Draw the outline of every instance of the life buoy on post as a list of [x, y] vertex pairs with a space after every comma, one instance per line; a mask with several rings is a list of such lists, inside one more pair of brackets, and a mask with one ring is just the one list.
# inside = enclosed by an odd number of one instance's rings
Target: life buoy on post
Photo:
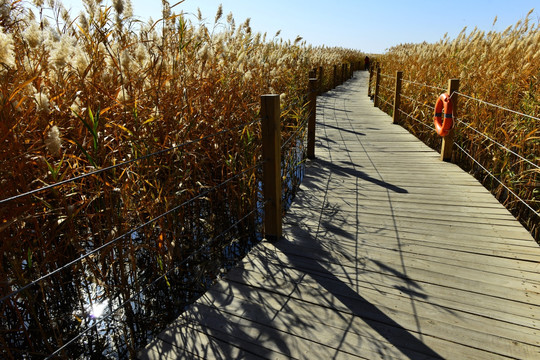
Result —
[[450, 131], [453, 126], [453, 116], [452, 112], [453, 110], [453, 106], [450, 97], [447, 93], [443, 93], [438, 98], [435, 106], [434, 117], [434, 123], [437, 134], [444, 137], [448, 135]]

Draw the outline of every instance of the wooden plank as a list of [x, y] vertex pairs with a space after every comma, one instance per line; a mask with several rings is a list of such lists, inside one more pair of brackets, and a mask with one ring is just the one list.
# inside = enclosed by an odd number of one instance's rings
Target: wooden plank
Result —
[[[518, 255], [535, 262], [536, 256], [529, 251], [535, 248], [525, 241], [518, 232], [496, 229], [476, 229], [472, 224], [468, 227], [440, 226], [436, 224], [424, 224], [420, 221], [401, 220], [381, 217], [381, 221], [377, 222], [376, 218], [368, 219], [360, 216], [356, 217], [347, 217], [329, 212], [325, 217], [321, 219], [321, 223], [316, 225], [311, 222], [307, 223], [305, 229], [313, 231], [320, 231], [328, 237], [346, 235], [352, 239], [360, 230], [367, 236], [385, 235], [397, 238], [408, 238], [408, 233], [414, 234], [418, 237], [432, 238], [436, 243], [452, 246], [458, 244], [464, 246], [464, 251], [468, 248], [484, 248], [488, 251], [493, 250], [499, 250], [504, 251], [499, 255], [506, 256], [503, 252], [507, 251], [508, 258], [512, 255]], [[507, 236], [516, 238], [505, 244], [502, 240]], [[345, 228], [346, 224], [355, 224], [357, 229]], [[476, 231], [475, 236], [468, 236], [468, 232]], [[493, 243], [494, 247], [485, 247]], [[452, 234], [445, 236], [445, 231]], [[286, 224], [291, 224], [288, 219]], [[490, 241], [491, 236], [494, 240]]]
[[520, 284], [519, 287], [525, 286], [531, 290], [538, 292], [537, 287], [540, 283], [540, 275], [538, 271], [539, 263], [518, 262], [512, 259], [496, 257], [487, 255], [473, 254], [447, 249], [432, 249], [417, 245], [402, 244], [395, 241], [391, 244], [369, 243], [365, 242], [355, 244], [344, 239], [338, 242], [323, 239], [310, 246], [314, 238], [307, 238], [305, 242], [297, 242], [294, 250], [309, 252], [315, 254], [328, 252], [326, 251], [350, 254], [355, 256], [340, 258], [339, 261], [346, 261], [353, 262], [380, 257], [385, 258], [390, 257], [390, 260], [400, 257], [404, 259], [411, 259], [411, 262], [407, 262], [407, 266], [414, 268], [415, 262], [421, 262], [420, 268], [436, 268], [443, 273], [449, 271], [453, 274], [460, 274], [452, 271], [452, 268], [457, 268], [466, 273], [468, 278], [475, 275], [484, 281], [484, 277], [494, 277], [491, 283], [502, 285], [505, 280]]
[[[283, 356], [283, 354], [277, 354], [253, 343], [244, 343], [250, 351], [245, 350], [233, 343], [238, 342], [236, 338], [231, 342], [231, 337], [224, 334], [215, 334], [207, 335], [208, 331], [196, 323], [188, 324], [176, 320], [168, 329], [153, 340], [146, 349], [138, 353], [137, 358], [141, 360], [182, 359], [236, 359], [240, 358], [253, 360], [266, 359], [270, 357]], [[264, 355], [259, 357], [258, 353]]]
[[[341, 200], [331, 200], [324, 203], [323, 211], [328, 209], [348, 217], [358, 216], [365, 220], [368, 216], [389, 216], [394, 218], [419, 220], [421, 222], [426, 222], [444, 225], [450, 225], [456, 223], [462, 226], [466, 226], [470, 224], [479, 225], [483, 228], [487, 228], [493, 226], [501, 226], [506, 229], [513, 228], [517, 231], [521, 231], [525, 234], [528, 234], [518, 222], [508, 213], [495, 216], [487, 216], [478, 211], [474, 212], [474, 208], [469, 208], [469, 212], [460, 212], [458, 207], [452, 208], [444, 212], [444, 216], [441, 215], [441, 205], [437, 204], [432, 207], [425, 207], [406, 205], [394, 204], [394, 202], [380, 202], [370, 203], [362, 201], [358, 203], [348, 202]], [[314, 207], [310, 209], [314, 212], [319, 211], [320, 207]], [[446, 218], [452, 218], [451, 222]], [[317, 202], [311, 204], [316, 206]]]
[[[242, 302], [235, 307], [228, 303], [226, 308], [228, 312], [223, 312], [220, 306], [208, 306], [200, 302], [190, 309], [190, 313], [196, 313], [198, 323], [206, 329], [229, 328], [222, 332], [241, 338], [249, 337], [255, 339], [257, 343], [277, 353], [281, 353], [288, 358], [312, 358], [369, 359], [377, 353], [380, 342], [366, 343], [361, 341], [357, 338], [344, 338], [342, 333], [335, 333], [334, 329], [314, 322], [304, 323], [296, 323], [296, 326], [291, 326], [297, 319], [297, 315], [280, 312], [278, 318], [271, 318], [259, 309], [256, 303]], [[385, 352], [389, 357], [394, 358], [400, 353]], [[227, 325], [222, 322], [223, 316], [228, 319]], [[362, 346], [361, 356], [358, 352], [358, 346]]]
[[[436, 271], [444, 276], [448, 274], [459, 275], [466, 279], [478, 280], [488, 284], [515, 289], [524, 289], [538, 293], [539, 277], [533, 270], [537, 267], [536, 263], [529, 273], [524, 273], [511, 267], [507, 270], [500, 270], [503, 266], [496, 265], [496, 270], [492, 270], [494, 265], [488, 265], [479, 254], [462, 254], [470, 256], [460, 264], [461, 255], [459, 247], [452, 251], [444, 248], [421, 246], [413, 246], [390, 239], [387, 244], [369, 246], [366, 242], [359, 242], [355, 244], [350, 240], [342, 236], [339, 240], [329, 240], [324, 233], [318, 236], [319, 240], [312, 244], [316, 238], [309, 235], [302, 235], [296, 231], [296, 241], [297, 247], [304, 251], [318, 252], [323, 255], [328, 252], [332, 253], [337, 252], [354, 254], [353, 258], [340, 258], [339, 261], [354, 261], [361, 257], [367, 259], [379, 254], [387, 254], [397, 260], [401, 257], [406, 257], [408, 267], [415, 268], [416, 262], [423, 262], [418, 269], [422, 269], [431, 264], [429, 271]], [[506, 267], [511, 266], [512, 259], [506, 258], [500, 258], [506, 261]], [[441, 260], [445, 255], [449, 258], [452, 254], [457, 260]], [[492, 264], [498, 264], [497, 257], [492, 257]], [[475, 263], [473, 255], [474, 255], [479, 263]]]
[[[284, 306], [266, 306], [259, 311], [269, 311], [268, 316], [281, 320], [285, 319], [285, 325], [293, 331], [297, 331], [296, 326], [291, 328], [291, 324], [302, 324], [308, 329], [302, 329], [304, 337], [306, 332], [314, 332], [313, 336], [320, 338], [317, 331], [330, 332], [332, 337], [345, 332], [350, 337], [360, 337], [361, 344], [356, 348], [359, 355], [365, 356], [369, 355], [369, 359], [378, 358], [391, 358], [396, 352], [401, 353], [400, 347], [407, 348], [415, 354], [415, 358], [430, 358], [424, 354], [415, 353], [411, 343], [406, 342], [405, 339], [400, 339], [399, 329], [386, 328], [385, 324], [371, 324], [375, 327], [379, 326], [378, 330], [392, 332], [396, 345], [385, 340], [376, 329], [366, 325], [361, 318], [342, 312], [337, 317], [334, 309], [326, 307], [314, 307], [314, 304], [293, 298], [289, 298]], [[244, 309], [246, 300], [255, 305], [262, 292], [265, 299], [279, 297], [281, 295], [256, 288], [240, 283], [231, 283], [227, 288], [221, 287], [215, 287], [206, 296], [206, 301], [221, 307], [227, 302], [226, 311], [232, 311], [236, 314], [242, 314], [246, 316]], [[463, 354], [468, 354], [471, 358], [480, 359], [489, 359], [498, 358], [497, 354], [468, 347], [429, 336], [429, 343], [435, 345], [442, 350], [439, 354], [445, 358], [458, 351]], [[411, 332], [415, 337], [419, 339], [427, 335]], [[371, 351], [367, 352], [366, 349], [371, 349], [374, 345], [377, 352]], [[317, 316], [313, 317], [314, 309], [316, 309]], [[337, 340], [334, 344], [341, 344]], [[396, 356], [400, 359], [404, 356]]]
[[[520, 334], [538, 334], [538, 320], [529, 316], [538, 310], [531, 307], [525, 311], [522, 306], [511, 301], [507, 301], [481, 294], [470, 295], [467, 291], [449, 288], [435, 284], [417, 282], [415, 287], [411, 288], [399, 283], [398, 279], [388, 279], [383, 276], [375, 276], [365, 272], [354, 282], [349, 285], [363, 295], [376, 291], [380, 294], [391, 296], [400, 301], [420, 307], [431, 307], [461, 316], [461, 313], [469, 314], [463, 317], [473, 322], [477, 318], [483, 319], [483, 323], [493, 323], [492, 326], [497, 326], [501, 333], [506, 332], [506, 336], [516, 337]], [[311, 271], [308, 266], [295, 268], [302, 271]], [[346, 275], [338, 273], [337, 277], [346, 282]], [[492, 318], [495, 312], [497, 316], [496, 321], [485, 320]], [[457, 295], [465, 296], [462, 301]], [[253, 272], [253, 269], [247, 268], [245, 269]], [[479, 303], [481, 301], [486, 303]]]
[[[497, 296], [486, 291], [481, 292], [473, 291], [462, 286], [446, 285], [453, 279], [448, 277], [446, 282], [440, 283], [431, 278], [426, 281], [415, 277], [413, 289], [408, 289], [403, 283], [407, 283], [413, 274], [402, 272], [384, 264], [376, 266], [360, 260], [357, 264], [340, 262], [336, 264], [331, 262], [325, 262], [315, 256], [310, 256], [303, 259], [301, 254], [308, 253], [300, 251], [298, 253], [288, 253], [287, 256], [296, 256], [294, 269], [306, 272], [313, 271], [320, 266], [351, 286], [357, 286], [371, 288], [384, 288], [384, 293], [389, 292], [406, 298], [418, 296], [419, 301], [427, 300], [430, 304], [435, 304], [488, 317], [492, 316], [494, 310], [498, 312], [498, 320], [504, 321], [537, 330], [539, 324], [536, 313], [538, 305], [524, 306], [523, 302], [506, 297]], [[267, 252], [254, 258], [242, 268], [251, 271], [262, 271], [282, 269], [281, 273], [291, 267], [282, 257], [276, 257], [276, 254], [268, 255]], [[266, 264], [262, 266], [259, 258], [265, 257]], [[380, 259], [370, 260], [375, 264], [382, 264]], [[357, 273], [353, 280], [350, 276], [356, 268]], [[359, 265], [363, 271], [358, 272]], [[314, 266], [314, 261], [319, 263]]]
[[[396, 327], [396, 323], [402, 326], [408, 333], [415, 330], [415, 326], [419, 326], [423, 334], [446, 339], [450, 341], [472, 347], [478, 344], [489, 344], [489, 349], [494, 353], [505, 356], [517, 356], [521, 358], [529, 358], [539, 354], [539, 337], [525, 332], [513, 332], [517, 327], [510, 329], [501, 326], [503, 322], [493, 321], [465, 313], [456, 314], [431, 307], [418, 306], [412, 307], [403, 305], [403, 300], [386, 293], [382, 295], [374, 289], [362, 289], [361, 295], [355, 292], [351, 288], [332, 277], [326, 278], [312, 272], [302, 278], [302, 282], [294, 284], [286, 280], [277, 283], [277, 277], [259, 276], [254, 272], [249, 272], [249, 277], [241, 276], [237, 280], [250, 286], [265, 288], [271, 286], [287, 294], [292, 288], [295, 291], [288, 296], [318, 306], [325, 306], [356, 315], [362, 314], [362, 318], [385, 323], [390, 326]], [[371, 304], [378, 303], [376, 308]]]
[[[530, 234], [526, 232], [521, 228], [508, 227], [492, 224], [486, 224], [470, 222], [464, 223], [445, 223], [444, 221], [435, 219], [423, 219], [407, 217], [403, 217], [396, 215], [356, 214], [349, 215], [342, 213], [338, 213], [334, 210], [330, 209], [323, 209], [326, 227], [330, 229], [337, 229], [336, 224], [355, 224], [356, 227], [362, 227], [363, 231], [371, 231], [375, 233], [380, 231], [393, 232], [398, 232], [407, 231], [426, 235], [439, 236], [441, 242], [445, 239], [447, 235], [466, 241], [469, 235], [473, 233], [477, 236], [505, 238], [520, 240], [530, 240]], [[318, 216], [316, 209], [304, 210], [310, 219]], [[291, 220], [285, 218], [284, 223], [290, 223]], [[526, 243], [524, 247], [530, 247]], [[514, 249], [518, 253], [519, 249]], [[526, 255], [525, 251], [522, 255]]]
[[[339, 194], [339, 198], [333, 196], [332, 200], [336, 201], [349, 202], [356, 199], [359, 203], [358, 206], [371, 203], [387, 204], [391, 201], [392, 207], [393, 205], [411, 208], [437, 206], [439, 211], [442, 209], [462, 209], [466, 213], [476, 213], [479, 211], [487, 215], [494, 214], [508, 216], [514, 219], [502, 205], [486, 199], [482, 202], [471, 204], [469, 200], [465, 199], [457, 199], [447, 200], [446, 196], [443, 197], [434, 195], [410, 194], [403, 196], [397, 194], [385, 192], [378, 192], [362, 193], [353, 189], [343, 189]], [[315, 205], [320, 205], [324, 200], [316, 197], [310, 196], [307, 198]], [[441, 205], [441, 202], [446, 200], [448, 202], [445, 206]], [[298, 193], [306, 191], [302, 186]]]

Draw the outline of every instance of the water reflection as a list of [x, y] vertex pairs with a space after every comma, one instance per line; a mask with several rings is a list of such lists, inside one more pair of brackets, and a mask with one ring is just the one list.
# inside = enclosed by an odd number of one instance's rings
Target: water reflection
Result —
[[94, 319], [99, 318], [103, 315], [109, 304], [109, 299], [108, 301], [107, 299], [100, 303], [95, 303], [90, 306], [89, 313], [90, 318]]

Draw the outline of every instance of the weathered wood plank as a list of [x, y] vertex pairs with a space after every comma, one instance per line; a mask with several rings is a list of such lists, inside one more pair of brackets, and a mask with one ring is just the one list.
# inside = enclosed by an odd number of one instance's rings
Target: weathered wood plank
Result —
[[[302, 337], [307, 333], [319, 339], [328, 339], [320, 336], [319, 332], [326, 333], [331, 332], [328, 336], [333, 337], [345, 333], [352, 337], [357, 337], [361, 339], [360, 347], [362, 355], [369, 355], [369, 358], [390, 358], [394, 356], [401, 358], [400, 351], [398, 347], [384, 339], [377, 330], [367, 324], [359, 317], [342, 311], [336, 317], [336, 309], [325, 307], [318, 308], [317, 317], [312, 316], [314, 304], [293, 298], [289, 298], [284, 306], [267, 306], [258, 311], [269, 311], [268, 316], [279, 322], [286, 320], [284, 325], [294, 331], [300, 331]], [[229, 298], [230, 293], [222, 293], [219, 287], [214, 288], [207, 296], [207, 301], [221, 308], [226, 301], [227, 303], [226, 311], [244, 314], [245, 300], [255, 305], [258, 301], [252, 297], [253, 293], [259, 294], [261, 290], [240, 283], [236, 283], [230, 287], [234, 295]], [[498, 358], [494, 353], [481, 350], [472, 349], [461, 344], [451, 343], [437, 338], [429, 337], [429, 341], [444, 349], [439, 355], [448, 357], [458, 349], [462, 353], [467, 353], [477, 359], [483, 358], [488, 359]], [[400, 341], [399, 329], [386, 328], [385, 331], [393, 332], [395, 337], [394, 341], [403, 347], [409, 348], [416, 358], [429, 358], [423, 353], [414, 353], [414, 345], [403, 340]], [[269, 292], [265, 294], [265, 298], [274, 298], [281, 296], [278, 294]], [[372, 322], [373, 327], [387, 327], [384, 323], [377, 324]], [[417, 338], [426, 337], [427, 334], [412, 333]], [[374, 351], [364, 351], [370, 349], [375, 345]], [[342, 344], [339, 340], [333, 344]], [[292, 329], [290, 324], [296, 324]]]
[[[293, 284], [284, 279], [274, 278], [270, 279], [266, 276], [251, 271], [248, 278], [242, 277], [232, 279], [252, 287], [258, 287], [262, 289], [272, 286], [285, 294], [294, 289], [288, 296], [295, 299], [309, 303], [313, 305], [332, 308], [342, 312], [350, 313], [369, 323], [370, 320], [379, 323], [384, 323], [391, 327], [396, 328], [399, 323], [408, 334], [416, 331], [425, 336], [441, 338], [473, 348], [478, 343], [490, 343], [489, 351], [504, 356], [518, 355], [519, 358], [530, 358], [534, 354], [538, 354], [538, 335], [530, 333], [527, 329], [519, 326], [465, 312], [458, 313], [450, 308], [431, 306], [423, 306], [422, 302], [416, 301], [412, 304], [401, 297], [368, 288], [362, 288], [360, 292], [353, 292], [349, 286], [334, 278], [326, 278], [314, 272], [309, 272], [309, 276], [304, 276], [299, 283]], [[328, 294], [321, 291], [319, 286], [322, 282], [329, 290]], [[372, 303], [377, 303], [377, 308], [372, 307]]]
[[[309, 257], [304, 259], [299, 255], [288, 254], [287, 256], [296, 256], [294, 269], [306, 272], [316, 271], [319, 266], [323, 268], [351, 286], [373, 289], [378, 289], [383, 292], [406, 298], [414, 297], [419, 301], [441, 306], [487, 317], [491, 317], [494, 310], [499, 314], [498, 320], [531, 328], [527, 332], [536, 332], [539, 322], [537, 314], [530, 314], [535, 305], [524, 306], [523, 302], [509, 298], [495, 297], [490, 293], [479, 292], [438, 282], [434, 279], [424, 280], [415, 278], [414, 285], [408, 284], [408, 280], [414, 274], [404, 274], [383, 264], [379, 264], [379, 260], [373, 261], [380, 266], [369, 266], [363, 261], [359, 261], [355, 267], [353, 263], [345, 264], [334, 264]], [[249, 263], [244, 265], [244, 270], [258, 272], [264, 275], [267, 270], [271, 269], [275, 272], [282, 268], [282, 274], [292, 268], [281, 257], [277, 258], [268, 254], [267, 262], [263, 266], [259, 259], [263, 256], [253, 257]], [[356, 273], [354, 277], [350, 275], [356, 268]], [[314, 265], [314, 261], [319, 263]]]
[[[534, 294], [540, 292], [540, 284], [537, 276], [532, 274], [525, 279], [519, 271], [511, 272], [493, 270], [493, 263], [489, 266], [483, 263], [476, 264], [464, 262], [462, 265], [457, 262], [439, 260], [435, 257], [426, 256], [417, 255], [414, 251], [402, 251], [406, 246], [394, 242], [392, 249], [371, 247], [365, 250], [360, 243], [355, 246], [347, 246], [344, 242], [328, 241], [311, 246], [310, 243], [316, 238], [309, 236], [293, 246], [286, 244], [282, 246], [291, 247], [291, 251], [301, 254], [309, 252], [330, 262], [335, 261], [344, 264], [365, 260], [380, 258], [384, 262], [406, 261], [406, 267], [412, 271], [416, 271], [415, 275], [420, 277], [431, 278], [438, 276], [442, 278], [454, 277], [460, 280], [459, 284], [468, 284], [470, 292], [477, 288], [480, 281], [484, 287], [492, 287], [494, 291], [502, 297], [507, 296], [523, 302], [535, 301], [540, 306], [540, 297], [521, 294], [516, 291], [525, 291]], [[335, 259], [327, 257], [328, 253], [344, 254], [349, 255]], [[301, 239], [303, 235], [297, 234], [295, 239]], [[507, 291], [514, 291], [513, 293], [505, 295]], [[476, 256], [479, 261], [482, 257]]]

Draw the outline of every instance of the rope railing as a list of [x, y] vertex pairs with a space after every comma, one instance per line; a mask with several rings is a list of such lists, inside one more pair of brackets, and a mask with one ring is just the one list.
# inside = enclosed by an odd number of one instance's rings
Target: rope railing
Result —
[[200, 138], [187, 141], [181, 144], [164, 149], [139, 157], [100, 169], [80, 175], [71, 178], [38, 188], [33, 190], [0, 200], [0, 205], [18, 199], [44, 191], [48, 190], [92, 176], [140, 161], [154, 157], [167, 153], [177, 149], [180, 149], [189, 145], [195, 144], [222, 134], [232, 132], [252, 125], [260, 121], [260, 119], [255, 120], [229, 129], [224, 129], [220, 131], [210, 134]]
[[229, 178], [217, 185], [200, 193], [165, 212], [151, 219], [104, 244], [90, 251], [54, 270], [46, 274], [1, 298], [0, 299], [0, 303], [36, 285], [40, 282], [56, 274], [65, 270], [91, 256], [100, 252], [123, 239], [128, 238], [133, 234], [164, 217], [178, 210], [183, 207], [188, 205], [204, 197], [229, 183], [247, 173], [261, 167], [263, 163], [259, 163]]
[[184, 265], [196, 255], [202, 251], [206, 247], [211, 245], [249, 217], [262, 210], [265, 204], [264, 202], [261, 206], [259, 206], [248, 213], [225, 230], [200, 246], [197, 250], [193, 252], [174, 267], [158, 277], [148, 284], [140, 291], [133, 295], [109, 313], [96, 320], [93, 324], [50, 354], [45, 358], [50, 360], [76, 341], [81, 338], [98, 325], [104, 321], [109, 319], [128, 304], [130, 303], [160, 281]]

